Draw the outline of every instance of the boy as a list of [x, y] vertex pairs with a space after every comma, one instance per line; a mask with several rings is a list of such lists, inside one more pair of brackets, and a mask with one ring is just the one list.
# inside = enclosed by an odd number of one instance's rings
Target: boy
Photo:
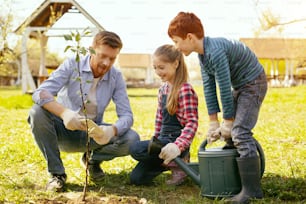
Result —
[[[207, 136], [208, 142], [213, 142], [222, 137], [227, 143], [226, 148], [230, 148], [233, 144], [241, 156], [237, 160], [239, 171], [241, 177], [242, 189], [240, 193], [229, 200], [230, 202], [241, 203], [247, 202], [252, 198], [262, 198], [263, 195], [260, 184], [260, 169], [256, 146], [252, 136], [253, 136], [252, 130], [257, 122], [259, 111], [267, 90], [267, 82], [264, 70], [254, 53], [242, 43], [238, 41], [229, 40], [224, 38], [212, 38], [204, 36], [204, 28], [199, 18], [192, 13], [184, 12], [180, 12], [170, 23], [168, 30], [168, 34], [175, 44], [178, 49], [187, 56], [193, 52], [198, 53], [199, 62], [201, 67], [201, 72], [203, 83], [206, 103], [210, 121]], [[217, 115], [220, 110], [217, 98], [216, 87], [216, 81], [218, 84], [222, 105], [223, 117], [223, 121], [220, 126]]]

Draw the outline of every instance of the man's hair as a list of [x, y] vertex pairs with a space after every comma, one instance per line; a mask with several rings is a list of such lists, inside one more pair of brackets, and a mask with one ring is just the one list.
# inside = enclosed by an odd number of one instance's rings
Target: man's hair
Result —
[[204, 29], [200, 19], [194, 14], [193, 13], [185, 12], [179, 12], [175, 18], [170, 22], [168, 29], [168, 34], [171, 39], [173, 36], [177, 36], [183, 39], [185, 39], [186, 38], [188, 33], [192, 33], [193, 34], [199, 39], [203, 38], [204, 36]]
[[113, 48], [117, 48], [121, 49], [123, 46], [122, 42], [120, 38], [116, 33], [108, 31], [99, 31], [95, 36], [93, 42], [93, 47], [97, 47], [101, 45], [107, 45]]

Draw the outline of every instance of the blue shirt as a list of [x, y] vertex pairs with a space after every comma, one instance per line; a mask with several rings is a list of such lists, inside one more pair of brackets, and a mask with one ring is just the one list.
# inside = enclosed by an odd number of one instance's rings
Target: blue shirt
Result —
[[[53, 97], [41, 98], [40, 92], [44, 89], [54, 96], [57, 96], [57, 102], [74, 111], [79, 112], [82, 106], [82, 101], [80, 93], [80, 84], [79, 75], [77, 69], [77, 63], [74, 58], [69, 58], [62, 63], [50, 76], [47, 80], [42, 83], [34, 92], [32, 97], [34, 102], [41, 106], [55, 99]], [[96, 124], [102, 124], [104, 112], [112, 99], [115, 104], [118, 119], [114, 124], [118, 131], [118, 135], [122, 135], [126, 131], [133, 125], [133, 117], [126, 89], [126, 85], [121, 72], [114, 67], [112, 67], [103, 77], [98, 83], [96, 88], [97, 110]], [[90, 55], [81, 58], [79, 64], [82, 81], [82, 85], [84, 101], [86, 101], [86, 97], [90, 90], [93, 79], [93, 75], [89, 63]]]
[[215, 38], [205, 37], [203, 41], [204, 45], [204, 55], [199, 54], [198, 56], [200, 63], [206, 103], [209, 115], [220, 112], [220, 110], [217, 98], [216, 83], [217, 82], [219, 87], [222, 106], [223, 114], [223, 118], [226, 119], [233, 118], [235, 114], [233, 97], [231, 92], [232, 88], [236, 89], [244, 85], [258, 77], [263, 72], [263, 68], [254, 53], [246, 46], [242, 43], [238, 41], [225, 39], [226, 38]]

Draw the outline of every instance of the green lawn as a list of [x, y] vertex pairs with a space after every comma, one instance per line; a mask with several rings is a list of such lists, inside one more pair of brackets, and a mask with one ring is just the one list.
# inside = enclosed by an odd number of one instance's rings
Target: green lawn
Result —
[[[0, 192], [0, 203], [77, 203], [77, 199], [82, 195], [85, 178], [85, 172], [79, 162], [81, 153], [66, 154], [62, 153], [63, 160], [68, 176], [67, 193], [54, 193], [46, 192], [44, 188], [48, 178], [45, 162], [35, 143], [26, 120], [29, 109], [32, 104], [31, 95], [22, 95], [19, 89], [8, 89], [0, 88], [0, 95]], [[306, 203], [306, 110], [306, 86], [300, 86], [289, 88], [270, 88], [261, 110], [259, 120], [254, 131], [254, 135], [264, 149], [266, 160], [266, 169], [262, 179], [262, 186], [265, 198], [253, 203]], [[212, 200], [201, 196], [201, 189], [190, 179], [180, 187], [168, 187], [163, 183], [169, 175], [168, 171], [156, 178], [156, 185], [148, 187], [138, 187], [130, 185], [128, 178], [130, 172], [136, 163], [129, 155], [101, 164], [107, 175], [104, 180], [99, 184], [90, 183], [87, 202], [104, 203], [223, 203], [223, 200]], [[141, 135], [142, 139], [149, 139], [153, 133], [157, 89], [140, 89], [128, 89], [131, 103], [135, 118], [134, 129]], [[198, 131], [191, 148], [191, 160], [197, 163], [197, 153], [199, 145], [204, 140], [207, 127], [207, 114], [201, 86], [194, 86], [199, 96], [200, 108], [200, 118]], [[107, 122], [113, 122], [116, 117], [113, 104], [112, 104], [105, 115]], [[216, 145], [223, 145], [219, 141]]]

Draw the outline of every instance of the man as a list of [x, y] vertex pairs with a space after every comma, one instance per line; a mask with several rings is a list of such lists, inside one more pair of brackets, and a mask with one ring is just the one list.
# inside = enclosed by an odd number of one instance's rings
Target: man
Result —
[[[39, 148], [47, 162], [48, 171], [51, 175], [51, 178], [47, 185], [47, 190], [62, 191], [66, 181], [67, 176], [60, 155], [60, 151], [73, 152], [85, 152], [81, 160], [85, 165], [86, 157], [89, 157], [88, 166], [89, 175], [92, 180], [99, 180], [105, 175], [100, 165], [103, 161], [107, 161], [120, 156], [125, 156], [129, 154], [129, 148], [131, 144], [139, 140], [139, 136], [135, 131], [131, 130], [133, 123], [133, 116], [126, 90], [126, 86], [121, 73], [113, 65], [122, 47], [122, 43], [120, 38], [117, 34], [107, 31], [101, 31], [95, 35], [91, 48], [96, 52], [80, 58], [78, 63], [75, 58], [68, 59], [55, 70], [51, 75], [33, 94], [33, 100], [35, 103], [29, 113], [29, 121], [34, 137]], [[111, 125], [103, 123], [103, 119], [104, 111], [112, 99], [115, 104], [117, 113], [118, 120]], [[90, 127], [89, 136], [91, 137], [90, 142], [90, 147], [91, 155], [86, 155], [87, 134], [86, 131], [86, 122], [84, 119], [85, 112], [87, 117], [99, 125], [94, 128]], [[84, 100], [85, 108], [84, 108], [80, 91], [80, 83], [82, 83], [83, 96]]]
[[[260, 185], [260, 175], [259, 158], [257, 154], [256, 144], [253, 138], [252, 130], [257, 122], [259, 111], [267, 90], [267, 82], [264, 70], [254, 53], [242, 43], [238, 41], [229, 40], [224, 38], [212, 38], [204, 36], [204, 28], [199, 18], [192, 13], [180, 12], [170, 23], [168, 30], [168, 34], [175, 44], [177, 48], [187, 56], [192, 52], [197, 52], [200, 64], [206, 103], [210, 121], [207, 136], [209, 142], [213, 142], [221, 137], [225, 139], [227, 143], [226, 148], [234, 145], [240, 155], [237, 162], [241, 178], [242, 188], [241, 192], [229, 201], [236, 203], [243, 203], [247, 202], [252, 198], [262, 198], [263, 194]], [[223, 121], [220, 126], [217, 115], [220, 110], [217, 97], [216, 84], [217, 81], [221, 98], [223, 117]]]

